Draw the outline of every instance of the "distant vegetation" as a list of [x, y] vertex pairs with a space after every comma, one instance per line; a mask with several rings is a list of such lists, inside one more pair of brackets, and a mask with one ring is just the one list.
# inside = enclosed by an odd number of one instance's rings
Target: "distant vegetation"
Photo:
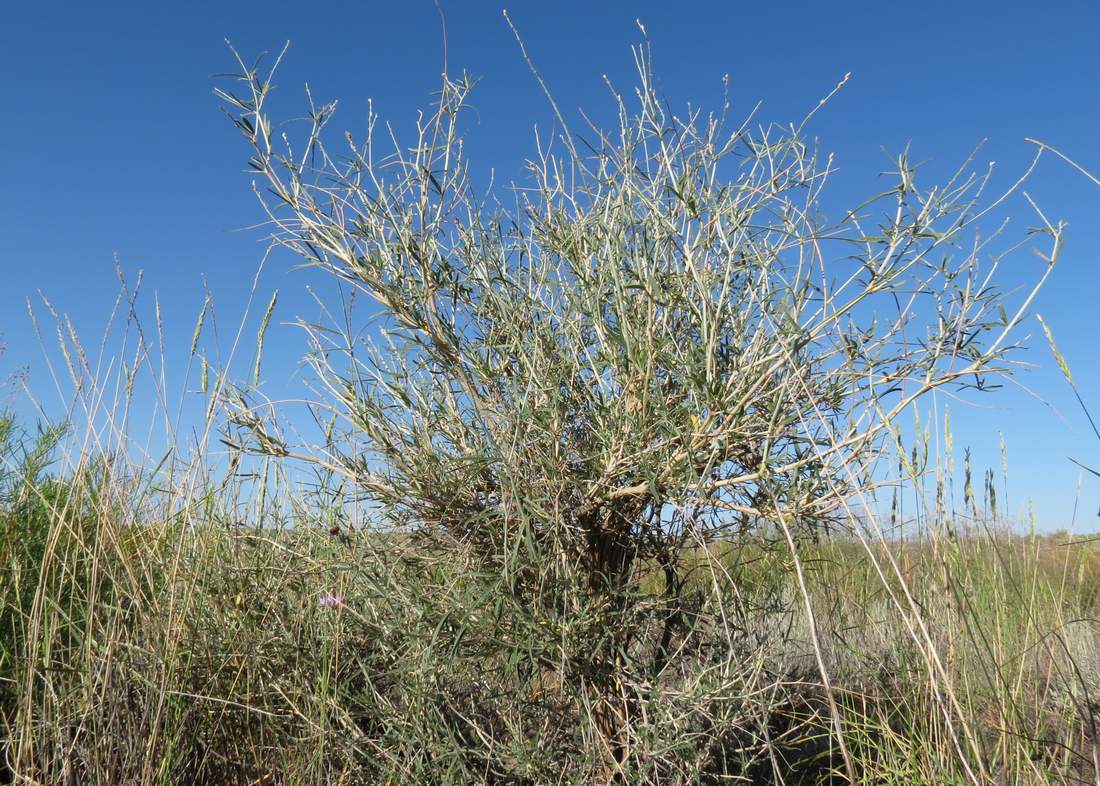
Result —
[[831, 167], [803, 135], [812, 118], [788, 127], [732, 123], [727, 111], [674, 113], [653, 89], [647, 49], [637, 49], [638, 89], [616, 98], [621, 127], [573, 134], [554, 104], [561, 136], [540, 138], [511, 208], [475, 192], [461, 139], [472, 80], [448, 78], [412, 140], [392, 141], [372, 115], [365, 137], [328, 135], [335, 105], [310, 102], [305, 124], [281, 126], [266, 113], [274, 73], [249, 64], [218, 92], [247, 143], [273, 240], [336, 277], [347, 296], [326, 324], [304, 324], [321, 444], [293, 445], [279, 408], [264, 398], [258, 370], [274, 300], [263, 315], [249, 384], [208, 363], [200, 339], [213, 304], [204, 304], [190, 349], [208, 421], [194, 446], [179, 437], [163, 459], [135, 462], [127, 417], [135, 382], [151, 368], [145, 331], [133, 329], [116, 376], [95, 372], [73, 331], [58, 331], [87, 435], [55, 429], [23, 434], [10, 416], [0, 421], [0, 781], [49, 784], [982, 784], [1095, 783], [1100, 776], [1100, 546], [1086, 538], [1008, 526], [991, 472], [977, 484], [968, 460], [956, 469], [949, 424], [909, 425], [934, 391], [982, 395], [1019, 363], [1019, 326], [1058, 255], [1062, 229], [1038, 212], [1036, 287], [1010, 297], [998, 290], [999, 233], [980, 233], [1022, 183], [991, 197], [988, 177], [963, 169], [945, 185], [926, 189], [903, 154], [888, 189], [829, 224], [821, 205]]

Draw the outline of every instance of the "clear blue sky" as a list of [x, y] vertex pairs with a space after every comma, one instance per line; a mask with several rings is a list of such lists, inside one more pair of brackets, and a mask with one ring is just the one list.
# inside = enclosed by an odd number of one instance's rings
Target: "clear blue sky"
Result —
[[[103, 326], [116, 292], [114, 254], [129, 274], [144, 268], [147, 291], [159, 293], [170, 351], [168, 389], [182, 390], [182, 368], [207, 277], [224, 325], [237, 318], [262, 249], [257, 235], [234, 231], [260, 218], [244, 169], [246, 151], [212, 95], [212, 73], [231, 69], [226, 36], [246, 55], [292, 45], [279, 81], [278, 107], [289, 116], [299, 110], [306, 80], [320, 97], [342, 99], [337, 125], [362, 130], [368, 97], [385, 117], [405, 129], [439, 83], [441, 48], [438, 13], [429, 0], [403, 3], [106, 3], [7, 4], [0, 27], [0, 82], [5, 109], [0, 129], [0, 271], [0, 335], [9, 348], [0, 359], [0, 376], [24, 367], [45, 404], [56, 406], [24, 302], [40, 289], [89, 336]], [[934, 3], [584, 3], [516, 3], [509, 9], [552, 90], [564, 108], [608, 108], [602, 74], [629, 86], [639, 17], [653, 42], [660, 88], [674, 103], [718, 104], [722, 74], [730, 74], [734, 111], [745, 112], [763, 98], [762, 120], [797, 120], [849, 70], [853, 79], [811, 129], [841, 167], [833, 196], [846, 207], [875, 191], [888, 158], [911, 140], [915, 159], [930, 159], [931, 173], [948, 171], [982, 138], [990, 139], [979, 161], [996, 160], [1001, 185], [1023, 169], [1032, 152], [1024, 136], [1040, 137], [1100, 173], [1100, 72], [1096, 52], [1100, 5], [1094, 2]], [[1044, 530], [1067, 526], [1079, 475], [1066, 456], [1100, 465], [1100, 450], [1037, 335], [1030, 358], [1040, 367], [1021, 378], [1047, 405], [1013, 389], [981, 400], [986, 409], [954, 409], [956, 442], [974, 446], [976, 468], [999, 466], [998, 429], [1009, 444], [1011, 509], [1033, 498]], [[472, 158], [512, 178], [531, 149], [532, 125], [551, 126], [549, 112], [495, 3], [445, 1], [451, 71], [466, 69], [484, 78], [474, 97], [479, 122], [469, 131]], [[1060, 267], [1036, 305], [1054, 329], [1087, 399], [1100, 411], [1098, 284], [1100, 188], [1050, 159], [1029, 187], [1048, 215], [1069, 221], [1068, 242]], [[303, 290], [308, 278], [281, 255], [272, 259], [259, 287], [261, 305], [275, 287], [281, 292], [263, 376], [276, 395], [293, 395], [303, 337], [284, 323], [316, 312]], [[1085, 479], [1078, 529], [1099, 529], [1100, 479]], [[1039, 270], [1036, 259], [1019, 254], [1010, 261], [1005, 283], [1022, 283]], [[1016, 201], [1017, 230], [1034, 223], [1022, 202]]]

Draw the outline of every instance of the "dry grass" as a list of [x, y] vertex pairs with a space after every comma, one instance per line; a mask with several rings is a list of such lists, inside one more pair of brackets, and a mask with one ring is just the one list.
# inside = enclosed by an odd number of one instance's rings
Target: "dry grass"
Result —
[[[571, 633], [550, 621], [529, 619], [521, 605], [502, 603], [499, 578], [437, 559], [413, 538], [356, 533], [331, 536], [319, 524], [294, 530], [199, 526], [158, 517], [151, 499], [136, 528], [102, 498], [126, 499], [120, 487], [105, 495], [101, 484], [121, 481], [91, 470], [60, 481], [31, 508], [9, 508], [4, 520], [5, 587], [3, 673], [5, 759], [21, 783], [589, 783], [602, 764], [585, 731], [584, 693], [547, 670], [529, 667], [543, 648]], [[936, 672], [862, 545], [840, 538], [800, 549], [825, 656], [859, 783], [962, 783], [975, 771], [983, 783], [1095, 782], [1094, 712], [1100, 681], [1096, 546], [993, 529], [950, 541], [927, 535], [876, 549], [898, 561], [944, 669]], [[683, 704], [648, 707], [643, 729], [651, 734], [633, 777], [692, 782], [738, 782], [844, 782], [789, 555], [759, 542], [725, 545], [718, 558], [740, 601], [728, 610], [742, 648], [741, 695], [710, 696], [705, 672], [682, 675]], [[692, 705], [701, 700], [726, 708], [721, 729], [692, 728]], [[342, 600], [336, 609], [317, 603], [330, 592]], [[718, 574], [699, 571], [699, 593]]]

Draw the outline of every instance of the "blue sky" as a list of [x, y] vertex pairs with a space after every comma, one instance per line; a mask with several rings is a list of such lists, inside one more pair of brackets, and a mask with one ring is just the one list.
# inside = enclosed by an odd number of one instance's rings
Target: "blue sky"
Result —
[[[213, 73], [232, 68], [225, 37], [247, 56], [291, 42], [274, 109], [288, 117], [301, 109], [305, 81], [321, 99], [341, 99], [336, 125], [362, 131], [368, 97], [385, 117], [406, 130], [438, 84], [442, 60], [439, 15], [429, 0], [401, 3], [110, 3], [7, 4], [0, 27], [0, 83], [6, 110], [0, 128], [0, 271], [1, 377], [20, 368], [48, 410], [64, 403], [52, 391], [25, 305], [40, 290], [88, 336], [98, 335], [117, 293], [114, 255], [130, 277], [144, 269], [146, 293], [159, 295], [169, 353], [167, 389], [179, 391], [195, 318], [208, 281], [224, 329], [239, 317], [263, 248], [258, 234], [238, 231], [261, 218], [244, 169], [247, 152], [212, 95]], [[1005, 185], [1026, 166], [1033, 150], [1023, 137], [1038, 137], [1100, 173], [1100, 72], [1094, 51], [1100, 4], [1081, 2], [1021, 3], [582, 3], [515, 3], [508, 9], [562, 108], [610, 109], [602, 75], [629, 87], [633, 68], [629, 47], [640, 38], [634, 19], [642, 19], [653, 45], [659, 89], [675, 104], [718, 105], [723, 74], [729, 74], [735, 115], [763, 100], [761, 120], [785, 122], [798, 119], [849, 70], [853, 78], [810, 128], [840, 166], [831, 197], [846, 208], [879, 189], [879, 174], [906, 142], [934, 176], [951, 170], [981, 139], [989, 139], [978, 161], [997, 160], [997, 183]], [[1080, 474], [1066, 456], [1100, 465], [1100, 452], [1033, 323], [1030, 359], [1039, 367], [1020, 378], [1042, 401], [1014, 388], [981, 400], [982, 408], [953, 408], [957, 446], [972, 445], [977, 469], [999, 465], [999, 430], [1008, 444], [1011, 510], [1032, 499], [1044, 530], [1068, 526]], [[510, 180], [532, 149], [532, 128], [552, 126], [548, 105], [523, 62], [497, 3], [445, 1], [450, 70], [466, 69], [480, 77], [468, 147], [472, 160]], [[1096, 362], [1100, 188], [1050, 158], [1027, 188], [1049, 217], [1069, 221], [1065, 256], [1033, 309], [1045, 315], [1072, 366], [1083, 396], [1100, 411], [1100, 370]], [[276, 254], [262, 275], [252, 331], [273, 288], [281, 292], [262, 373], [273, 395], [296, 395], [303, 336], [285, 323], [317, 313], [304, 290], [312, 278]], [[1099, 529], [1100, 478], [1083, 480], [1078, 530]], [[1038, 259], [1019, 254], [1010, 259], [1002, 282], [1021, 286], [1040, 271]], [[1018, 232], [1035, 223], [1021, 199], [1010, 205]]]

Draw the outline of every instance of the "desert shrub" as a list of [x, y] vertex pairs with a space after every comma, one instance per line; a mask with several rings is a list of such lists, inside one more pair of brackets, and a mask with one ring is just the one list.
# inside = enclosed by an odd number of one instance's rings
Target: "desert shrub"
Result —
[[[414, 139], [382, 149], [372, 114], [364, 136], [329, 137], [335, 105], [311, 103], [303, 135], [279, 134], [265, 107], [274, 77], [242, 62], [237, 86], [218, 91], [250, 146], [274, 239], [371, 303], [370, 329], [360, 334], [354, 312], [325, 325], [304, 324], [313, 348], [308, 360], [327, 397], [316, 410], [327, 440], [313, 452], [286, 443], [268, 407], [236, 401], [234, 446], [270, 456], [305, 455], [349, 479], [377, 511], [376, 528], [409, 535], [437, 570], [401, 587], [436, 586], [377, 634], [402, 638], [401, 661], [421, 664], [388, 688], [370, 682], [361, 742], [382, 771], [413, 782], [690, 782], [738, 777], [765, 759], [772, 710], [786, 701], [763, 630], [747, 613], [744, 576], [723, 566], [722, 549], [751, 537], [785, 552], [787, 604], [804, 605], [830, 733], [850, 778], [856, 774], [839, 730], [844, 711], [830, 687], [797, 544], [852, 519], [850, 505], [882, 482], [881, 457], [901, 441], [895, 419], [923, 396], [940, 388], [980, 390], [1013, 367], [1014, 330], [1035, 292], [1011, 301], [995, 287], [998, 258], [985, 266], [986, 242], [970, 239], [1004, 197], [981, 202], [989, 177], [960, 173], [939, 188], [922, 187], [907, 156], [898, 156], [893, 186], [830, 223], [823, 214], [830, 164], [804, 136], [809, 119], [790, 127], [731, 125], [727, 111], [674, 113], [654, 90], [647, 51], [638, 49], [639, 83], [632, 96], [614, 93], [620, 127], [574, 135], [555, 106], [561, 138], [539, 140], [510, 210], [478, 195], [461, 140], [472, 79], [445, 77], [435, 109], [419, 121]], [[1036, 278], [1041, 284], [1057, 256], [1061, 227], [1044, 225], [1051, 247]], [[928, 455], [902, 452], [907, 472], [921, 474]], [[466, 576], [442, 580], [460, 565]]]

